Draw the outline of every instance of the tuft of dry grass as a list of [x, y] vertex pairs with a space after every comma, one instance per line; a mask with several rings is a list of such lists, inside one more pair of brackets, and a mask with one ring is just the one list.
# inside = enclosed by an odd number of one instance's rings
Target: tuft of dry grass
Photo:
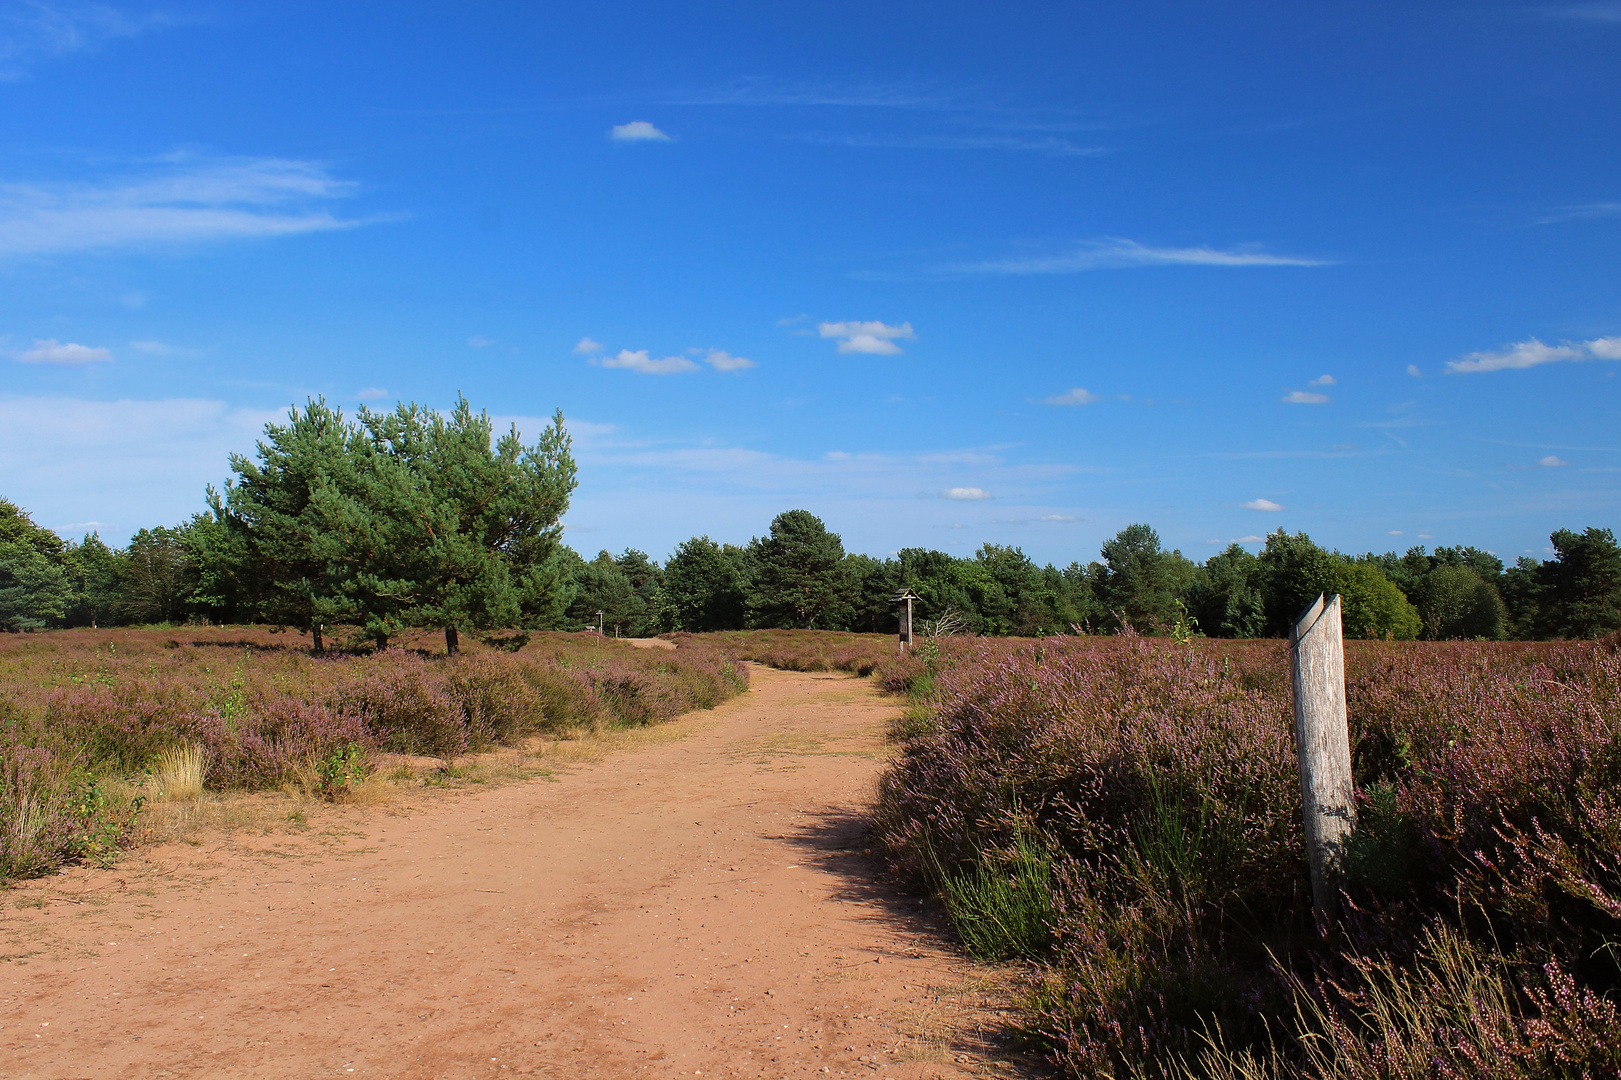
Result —
[[154, 763], [151, 777], [153, 799], [171, 802], [194, 800], [203, 793], [205, 758], [203, 750], [195, 745], [181, 744], [162, 752]]

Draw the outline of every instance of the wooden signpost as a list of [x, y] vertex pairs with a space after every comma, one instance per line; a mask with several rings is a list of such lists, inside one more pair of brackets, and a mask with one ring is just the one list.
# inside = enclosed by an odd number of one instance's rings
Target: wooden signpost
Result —
[[1348, 843], [1356, 821], [1345, 690], [1341, 605], [1338, 594], [1326, 602], [1321, 594], [1290, 628], [1290, 649], [1295, 737], [1303, 803], [1304, 826], [1315, 911], [1320, 925], [1326, 927], [1335, 914]]
[[899, 614], [899, 651], [904, 654], [906, 650], [913, 640], [913, 602], [921, 599], [908, 588], [902, 588], [891, 601], [905, 606]]

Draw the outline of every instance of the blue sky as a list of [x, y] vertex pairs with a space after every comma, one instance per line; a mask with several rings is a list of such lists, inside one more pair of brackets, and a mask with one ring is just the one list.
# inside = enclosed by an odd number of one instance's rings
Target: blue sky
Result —
[[184, 520], [268, 420], [315, 394], [341, 406], [452, 403], [457, 392], [527, 430], [560, 407], [575, 434], [582, 481], [566, 524], [578, 550], [638, 546], [660, 558], [691, 534], [744, 542], [784, 508], [810, 508], [861, 552], [922, 545], [968, 555], [983, 541], [1017, 544], [1041, 561], [1091, 560], [1103, 538], [1138, 520], [1195, 559], [1282, 526], [1351, 552], [1460, 542], [1540, 556], [1553, 528], [1621, 524], [1621, 3], [1049, 4], [78, 4], [0, 0], [0, 491], [58, 531], [124, 540], [138, 526]]

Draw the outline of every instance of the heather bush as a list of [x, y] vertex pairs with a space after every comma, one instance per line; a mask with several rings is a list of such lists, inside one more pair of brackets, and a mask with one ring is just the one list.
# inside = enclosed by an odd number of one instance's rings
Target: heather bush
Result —
[[55, 631], [29, 635], [0, 635], [0, 761], [6, 783], [0, 798], [0, 878], [51, 871], [65, 859], [110, 854], [122, 835], [97, 785], [100, 778], [117, 777], [158, 798], [190, 797], [198, 781], [211, 790], [275, 788], [291, 784], [339, 799], [372, 770], [375, 753], [384, 750], [451, 758], [531, 735], [659, 723], [693, 709], [711, 707], [747, 687], [746, 669], [731, 655], [697, 640], [673, 651], [640, 650], [583, 635], [543, 634], [488, 647], [469, 642], [455, 658], [400, 648], [315, 658], [283, 636], [261, 629], [194, 628], [182, 630]]
[[1348, 691], [1359, 814], [1339, 922], [1323, 937], [1313, 919], [1301, 826], [1285, 650], [1281, 642], [1176, 644], [1127, 636], [1018, 643], [955, 642], [935, 657], [891, 661], [874, 670], [929, 713], [897, 726], [903, 752], [882, 781], [874, 821], [899, 874], [920, 889], [941, 891], [964, 942], [976, 955], [1018, 955], [982, 943], [983, 921], [963, 899], [963, 882], [1016, 897], [1011, 870], [1024, 850], [1051, 852], [1049, 940], [1030, 970], [1028, 1032], [1070, 1076], [1293, 1077], [1611, 1076], [1621, 1074], [1621, 1029], [1611, 997], [1621, 980], [1621, 660], [1613, 646], [1350, 643]]
[[137, 803], [124, 820], [114, 814], [96, 782], [73, 758], [44, 747], [0, 745], [0, 881], [51, 872], [69, 860], [81, 857], [103, 859], [115, 852], [139, 808]]
[[481, 748], [460, 703], [451, 693], [442, 674], [424, 658], [399, 650], [385, 650], [362, 661], [348, 678], [338, 683], [329, 698], [332, 707], [363, 717], [367, 727], [391, 750], [453, 759], [472, 749]]

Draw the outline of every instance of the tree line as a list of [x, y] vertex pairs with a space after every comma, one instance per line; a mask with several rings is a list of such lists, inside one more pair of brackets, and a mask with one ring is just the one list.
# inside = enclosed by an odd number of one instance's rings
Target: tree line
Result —
[[463, 631], [603, 628], [624, 635], [777, 627], [896, 632], [895, 593], [908, 587], [920, 597], [915, 617], [986, 635], [1137, 632], [1237, 637], [1279, 636], [1318, 592], [1341, 594], [1349, 636], [1402, 639], [1594, 637], [1621, 629], [1621, 550], [1609, 528], [1554, 532], [1550, 560], [1519, 559], [1511, 566], [1478, 547], [1348, 555], [1322, 548], [1303, 533], [1274, 532], [1256, 554], [1235, 543], [1201, 564], [1163, 546], [1153, 527], [1137, 523], [1118, 532], [1089, 563], [1038, 566], [1017, 547], [985, 543], [971, 558], [911, 547], [885, 559], [845, 552], [840, 537], [805, 509], [778, 514], [765, 535], [738, 546], [698, 536], [681, 543], [663, 566], [638, 549], [586, 559], [562, 543], [561, 519], [578, 480], [561, 414], [528, 446], [513, 429], [496, 439], [489, 417], [461, 399], [447, 416], [415, 404], [349, 419], [317, 399], [267, 428], [254, 459], [232, 455], [232, 481], [207, 493], [208, 510], [177, 526], [142, 529], [120, 550], [92, 534], [72, 543], [37, 525], [17, 506], [0, 498], [0, 630], [185, 622], [259, 622], [309, 632], [318, 652], [333, 629], [381, 644], [408, 627], [441, 630], [452, 653]]

